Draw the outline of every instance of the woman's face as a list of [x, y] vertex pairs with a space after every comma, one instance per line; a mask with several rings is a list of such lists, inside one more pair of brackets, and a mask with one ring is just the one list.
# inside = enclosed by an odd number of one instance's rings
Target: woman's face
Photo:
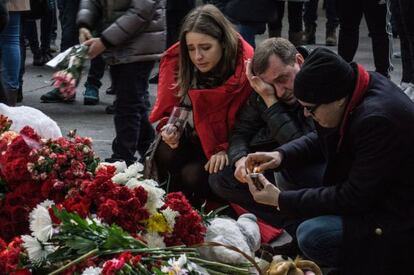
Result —
[[219, 62], [222, 56], [223, 52], [222, 46], [218, 40], [206, 34], [199, 33], [195, 32], [188, 32], [186, 35], [186, 42], [190, 58], [192, 62], [199, 71], [204, 73], [208, 72], [214, 68]]

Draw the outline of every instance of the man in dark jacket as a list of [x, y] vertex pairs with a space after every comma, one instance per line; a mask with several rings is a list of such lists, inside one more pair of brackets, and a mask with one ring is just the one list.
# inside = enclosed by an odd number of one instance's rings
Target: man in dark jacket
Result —
[[[248, 64], [247, 76], [252, 87], [256, 92], [252, 94], [244, 107], [240, 110], [229, 140], [228, 154], [230, 165], [218, 173], [210, 175], [209, 182], [212, 189], [217, 195], [227, 201], [239, 204], [268, 222], [277, 227], [286, 226], [285, 222], [286, 218], [281, 215], [276, 217], [275, 212], [253, 201], [247, 186], [245, 162], [247, 155], [251, 152], [272, 150], [279, 146], [314, 130], [312, 119], [303, 116], [303, 108], [299, 104], [293, 94], [293, 82], [296, 74], [300, 69], [304, 59], [291, 42], [283, 38], [271, 38], [265, 40], [257, 47], [252, 61], [252, 65]], [[290, 189], [295, 187], [287, 182], [294, 181], [285, 170], [282, 177], [279, 173], [278, 178], [284, 181], [283, 187]], [[306, 179], [312, 173], [317, 174], [317, 168], [313, 169], [308, 169]], [[273, 180], [273, 171], [268, 175], [269, 179]], [[295, 182], [300, 181], [296, 175]], [[251, 73], [252, 68], [255, 75]]]
[[325, 159], [327, 163], [322, 186], [294, 191], [281, 191], [260, 175], [260, 180], [265, 186], [259, 191], [249, 180], [249, 188], [256, 201], [268, 205], [278, 208], [281, 214], [308, 219], [299, 226], [296, 235], [300, 248], [305, 255], [319, 264], [340, 267], [341, 274], [357, 275], [362, 274], [407, 274], [411, 272], [406, 270], [412, 260], [411, 250], [414, 245], [414, 126], [414, 105], [396, 85], [378, 73], [368, 72], [361, 66], [356, 64], [349, 64], [336, 54], [326, 49], [318, 48], [311, 53], [296, 76], [294, 93], [305, 110], [305, 115], [310, 116], [317, 122], [317, 133], [311, 133], [296, 140], [281, 146], [273, 153], [255, 153], [248, 156], [246, 162], [247, 169], [251, 170], [255, 167], [260, 170], [300, 167], [304, 164], [320, 159]]
[[[148, 93], [148, 79], [155, 60], [159, 59], [165, 48], [166, 41], [165, 22], [165, 0], [81, 0], [77, 21], [78, 25], [89, 38], [84, 44], [89, 46], [89, 55], [91, 59], [102, 53], [104, 60], [111, 65], [110, 69], [113, 88], [116, 94], [115, 113], [114, 117], [116, 136], [112, 144], [113, 154], [109, 161], [123, 160], [129, 165], [136, 161], [135, 154], [137, 150], [143, 156], [154, 137], [154, 130], [148, 120], [148, 110], [149, 106]], [[100, 37], [92, 38], [88, 31], [96, 29], [101, 33]]]

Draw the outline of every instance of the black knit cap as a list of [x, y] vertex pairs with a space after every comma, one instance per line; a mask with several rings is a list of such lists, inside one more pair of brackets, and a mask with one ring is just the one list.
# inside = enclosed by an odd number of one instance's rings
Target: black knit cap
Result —
[[315, 48], [305, 60], [300, 70], [295, 77], [294, 86], [294, 94], [296, 98], [307, 103], [320, 104], [330, 103], [340, 99], [352, 93], [355, 85], [355, 74], [352, 66], [335, 53], [328, 49], [324, 48]]

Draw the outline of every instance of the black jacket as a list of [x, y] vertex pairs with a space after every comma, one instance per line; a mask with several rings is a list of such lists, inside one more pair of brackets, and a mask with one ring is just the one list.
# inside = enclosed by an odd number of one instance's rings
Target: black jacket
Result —
[[303, 135], [313, 130], [313, 123], [311, 118], [304, 118], [303, 109], [298, 103], [292, 106], [289, 106], [280, 102], [276, 103], [268, 108], [260, 96], [254, 92], [250, 97], [246, 104], [240, 110], [236, 122], [229, 140], [228, 156], [231, 164], [234, 164], [237, 160], [251, 152], [262, 150], [272, 150], [279, 146]]
[[0, 33], [5, 28], [8, 22], [8, 12], [5, 0], [0, 0]]
[[412, 274], [406, 269], [410, 264], [414, 244], [414, 105], [402, 91], [390, 81], [377, 73], [370, 73], [370, 80], [360, 102], [346, 114], [347, 123], [342, 123], [341, 130], [327, 131], [318, 127], [318, 134], [312, 133], [278, 148], [284, 156], [282, 166], [297, 166], [319, 158], [327, 159], [327, 166], [324, 179], [324, 187], [281, 192], [279, 199], [281, 213], [307, 218], [325, 215], [341, 215], [344, 221], [344, 236], [342, 254], [342, 274], [350, 275], [367, 274]]

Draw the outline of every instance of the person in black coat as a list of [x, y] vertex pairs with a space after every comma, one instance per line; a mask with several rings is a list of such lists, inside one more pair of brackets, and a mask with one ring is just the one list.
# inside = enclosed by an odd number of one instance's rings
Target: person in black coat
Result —
[[411, 251], [414, 244], [414, 165], [414, 105], [396, 85], [378, 73], [368, 72], [361, 66], [354, 63], [349, 64], [330, 50], [319, 48], [311, 53], [296, 76], [293, 92], [305, 109], [305, 115], [312, 117], [316, 121], [317, 133], [312, 133], [279, 147], [276, 151], [269, 153], [255, 153], [248, 156], [246, 162], [247, 169], [251, 171], [255, 167], [260, 170], [300, 167], [304, 164], [320, 159], [327, 160], [327, 167], [324, 175], [323, 186], [295, 191], [281, 191], [262, 176], [258, 177], [265, 186], [259, 191], [249, 180], [249, 188], [254, 198], [258, 202], [276, 207], [283, 214], [307, 219], [298, 227], [296, 234], [300, 248], [305, 255], [321, 265], [339, 267], [341, 274], [353, 275], [364, 274], [378, 274], [385, 275], [410, 273]]

